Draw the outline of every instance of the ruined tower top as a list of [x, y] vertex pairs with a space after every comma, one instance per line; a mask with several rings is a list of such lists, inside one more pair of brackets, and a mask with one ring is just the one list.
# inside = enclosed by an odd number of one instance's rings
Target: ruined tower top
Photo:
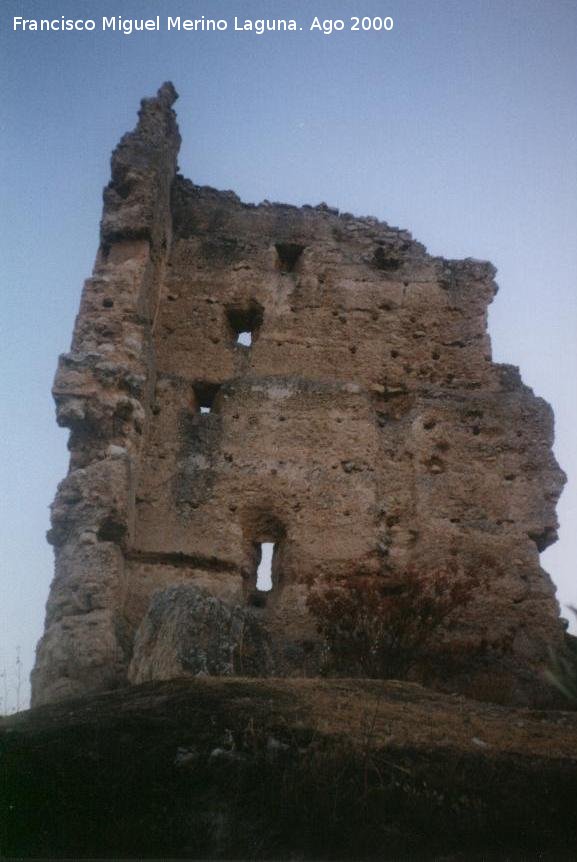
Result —
[[[551, 582], [539, 564], [539, 552], [556, 538], [555, 505], [565, 479], [552, 454], [552, 410], [522, 383], [516, 368], [492, 363], [486, 312], [496, 290], [491, 263], [433, 257], [406, 231], [322, 205], [243, 204], [235, 194], [198, 186], [176, 174], [180, 137], [172, 105], [177, 97], [173, 84], [163, 84], [155, 98], [143, 100], [136, 129], [123, 137], [113, 155], [111, 181], [105, 190], [100, 247], [92, 277], [85, 284], [70, 353], [61, 357], [54, 388], [59, 423], [70, 428], [71, 468], [53, 503], [51, 538], [56, 554], [56, 571], [33, 679], [35, 703], [125, 683], [197, 672], [311, 674], [319, 672], [318, 635], [305, 605], [311, 585], [359, 575], [389, 582], [399, 590], [409, 566], [481, 568], [487, 573], [453, 637], [487, 645], [486, 660], [455, 686], [500, 685], [503, 699], [531, 699], [548, 647], [560, 643], [562, 631]], [[257, 583], [262, 545], [274, 545], [271, 590]], [[239, 641], [249, 631], [252, 653], [238, 665]]]

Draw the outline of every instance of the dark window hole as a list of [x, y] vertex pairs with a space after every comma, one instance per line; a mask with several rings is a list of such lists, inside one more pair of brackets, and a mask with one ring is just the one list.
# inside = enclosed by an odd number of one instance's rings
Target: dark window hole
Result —
[[253, 302], [246, 306], [231, 306], [227, 308], [227, 317], [229, 325], [234, 337], [235, 344], [244, 347], [251, 347], [263, 322], [263, 308], [257, 302]]
[[126, 526], [123, 524], [116, 521], [112, 518], [104, 520], [99, 529], [97, 535], [98, 540], [105, 542], [112, 542], [119, 543], [123, 538], [126, 532]]
[[198, 382], [193, 386], [198, 412], [202, 414], [207, 414], [212, 412], [213, 407], [216, 396], [220, 388], [220, 384], [204, 382]]
[[105, 308], [112, 308], [114, 305], [114, 301], [110, 298], [104, 298], [102, 302], [102, 306]]
[[382, 246], [378, 246], [375, 250], [373, 256], [373, 263], [376, 268], [383, 271], [397, 271], [401, 266], [403, 262], [396, 257], [387, 252]]
[[297, 243], [278, 243], [274, 245], [277, 251], [279, 268], [282, 272], [289, 273], [293, 272], [304, 250], [305, 246]]

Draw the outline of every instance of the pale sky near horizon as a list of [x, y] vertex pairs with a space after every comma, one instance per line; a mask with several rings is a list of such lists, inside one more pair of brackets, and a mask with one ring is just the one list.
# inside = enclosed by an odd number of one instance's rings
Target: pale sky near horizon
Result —
[[[295, 204], [324, 202], [358, 214], [371, 215], [407, 229], [435, 255], [489, 259], [498, 267], [499, 292], [490, 311], [490, 329], [495, 360], [520, 365], [524, 381], [555, 407], [557, 455], [570, 480], [559, 504], [560, 540], [541, 559], [558, 586], [561, 604], [576, 603], [577, 507], [575, 432], [577, 425], [577, 3], [572, 0], [241, 0], [73, 0], [4, 0], [0, 9], [0, 71], [3, 94], [0, 173], [3, 203], [1, 218], [2, 336], [0, 340], [3, 513], [0, 519], [0, 557], [2, 569], [0, 674], [6, 666], [9, 707], [14, 708], [15, 647], [20, 646], [25, 674], [31, 669], [52, 573], [52, 553], [44, 538], [48, 523], [48, 507], [67, 468], [66, 433], [56, 427], [50, 389], [58, 355], [68, 349], [83, 280], [90, 274], [97, 246], [102, 187], [108, 182], [110, 152], [124, 132], [134, 127], [140, 97], [153, 95], [164, 80], [172, 80], [181, 96], [176, 105], [182, 137], [181, 171], [197, 183], [233, 189], [246, 201], [279, 200]], [[132, 33], [14, 33], [12, 16], [92, 18], [114, 15], [143, 18], [157, 15], [224, 18], [293, 17], [305, 28], [297, 33]], [[349, 19], [351, 15], [393, 16], [392, 32], [321, 34], [307, 31], [312, 17]]]

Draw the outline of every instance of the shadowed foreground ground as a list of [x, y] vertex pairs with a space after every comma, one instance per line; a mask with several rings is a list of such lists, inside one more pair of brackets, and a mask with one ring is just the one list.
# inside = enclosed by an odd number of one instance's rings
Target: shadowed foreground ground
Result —
[[577, 712], [540, 712], [494, 706], [433, 692], [410, 683], [375, 681], [205, 678], [148, 684], [33, 710], [0, 721], [2, 772], [2, 857], [286, 859], [361, 858], [386, 859], [567, 860], [577, 858]]

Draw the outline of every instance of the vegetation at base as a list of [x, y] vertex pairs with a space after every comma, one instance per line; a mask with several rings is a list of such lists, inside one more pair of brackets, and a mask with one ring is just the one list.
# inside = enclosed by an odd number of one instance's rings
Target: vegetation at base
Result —
[[[549, 667], [544, 670], [545, 679], [566, 698], [568, 705], [577, 708], [577, 638], [566, 633], [566, 647], [564, 653], [551, 651]], [[577, 608], [570, 607], [571, 612], [577, 617]]]
[[[325, 673], [373, 678], [406, 678], [415, 667], [422, 669], [435, 665], [453, 669], [480, 658], [489, 648], [487, 642], [457, 636], [464, 611], [481, 583], [481, 575], [460, 572], [454, 567], [428, 572], [409, 567], [403, 577], [392, 583], [383, 578], [354, 575], [318, 586], [309, 593], [308, 607], [326, 644]], [[498, 645], [503, 653], [509, 645], [505, 641]]]

